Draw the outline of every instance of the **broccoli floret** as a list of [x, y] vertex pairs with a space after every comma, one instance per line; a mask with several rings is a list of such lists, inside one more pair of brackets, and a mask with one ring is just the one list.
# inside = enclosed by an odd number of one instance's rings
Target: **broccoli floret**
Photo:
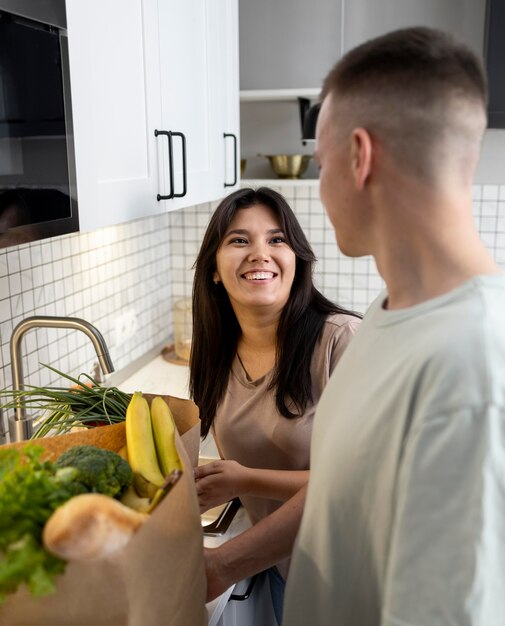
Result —
[[120, 497], [125, 489], [132, 483], [133, 473], [128, 463], [118, 454], [112, 451], [89, 445], [77, 445], [68, 449], [57, 459], [56, 464], [59, 468], [72, 468], [76, 470], [73, 480], [83, 485], [88, 492], [96, 492], [113, 497]]

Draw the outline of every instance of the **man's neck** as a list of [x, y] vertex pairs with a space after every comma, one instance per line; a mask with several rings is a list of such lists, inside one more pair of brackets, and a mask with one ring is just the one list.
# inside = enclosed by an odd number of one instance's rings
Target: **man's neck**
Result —
[[377, 243], [373, 252], [379, 272], [385, 281], [388, 292], [387, 309], [406, 308], [448, 292], [477, 275], [501, 273], [501, 270], [481, 241], [473, 223], [471, 211], [471, 199], [463, 197], [443, 198], [431, 193], [431, 197], [422, 199], [417, 196], [402, 196], [416, 198], [403, 207], [397, 200], [394, 213], [386, 213], [387, 217], [382, 223], [375, 239]]

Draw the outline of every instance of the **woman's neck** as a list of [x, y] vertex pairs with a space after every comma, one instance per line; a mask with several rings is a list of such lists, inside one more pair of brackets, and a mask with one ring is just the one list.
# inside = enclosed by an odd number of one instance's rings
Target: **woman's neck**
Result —
[[275, 366], [276, 358], [276, 343], [278, 320], [270, 318], [251, 318], [247, 320], [238, 320], [241, 327], [241, 335], [238, 342], [237, 351], [240, 360], [247, 374], [252, 381], [266, 374]]

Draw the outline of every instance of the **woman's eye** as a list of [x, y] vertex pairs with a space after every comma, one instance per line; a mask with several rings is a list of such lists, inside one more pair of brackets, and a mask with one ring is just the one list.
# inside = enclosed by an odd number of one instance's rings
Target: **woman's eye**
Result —
[[247, 242], [248, 241], [244, 238], [242, 237], [236, 237], [232, 239], [231, 239], [229, 243], [234, 244], [246, 244]]
[[281, 243], [285, 243], [285, 238], [280, 236], [276, 236], [271, 239], [271, 243], [277, 244]]

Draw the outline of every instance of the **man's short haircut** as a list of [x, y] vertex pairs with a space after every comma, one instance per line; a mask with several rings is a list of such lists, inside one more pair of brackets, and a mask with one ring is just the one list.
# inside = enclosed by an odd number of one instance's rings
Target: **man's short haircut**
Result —
[[431, 28], [418, 27], [398, 30], [368, 41], [347, 53], [333, 68], [325, 79], [321, 95], [322, 99], [331, 93], [340, 124], [347, 133], [359, 126], [378, 136], [397, 159], [420, 174], [431, 176], [437, 156], [446, 156], [447, 149], [439, 149], [445, 138], [461, 153], [469, 150], [478, 154], [481, 139], [486, 126], [487, 91], [485, 74], [481, 62], [469, 48], [453, 39], [449, 34]]

